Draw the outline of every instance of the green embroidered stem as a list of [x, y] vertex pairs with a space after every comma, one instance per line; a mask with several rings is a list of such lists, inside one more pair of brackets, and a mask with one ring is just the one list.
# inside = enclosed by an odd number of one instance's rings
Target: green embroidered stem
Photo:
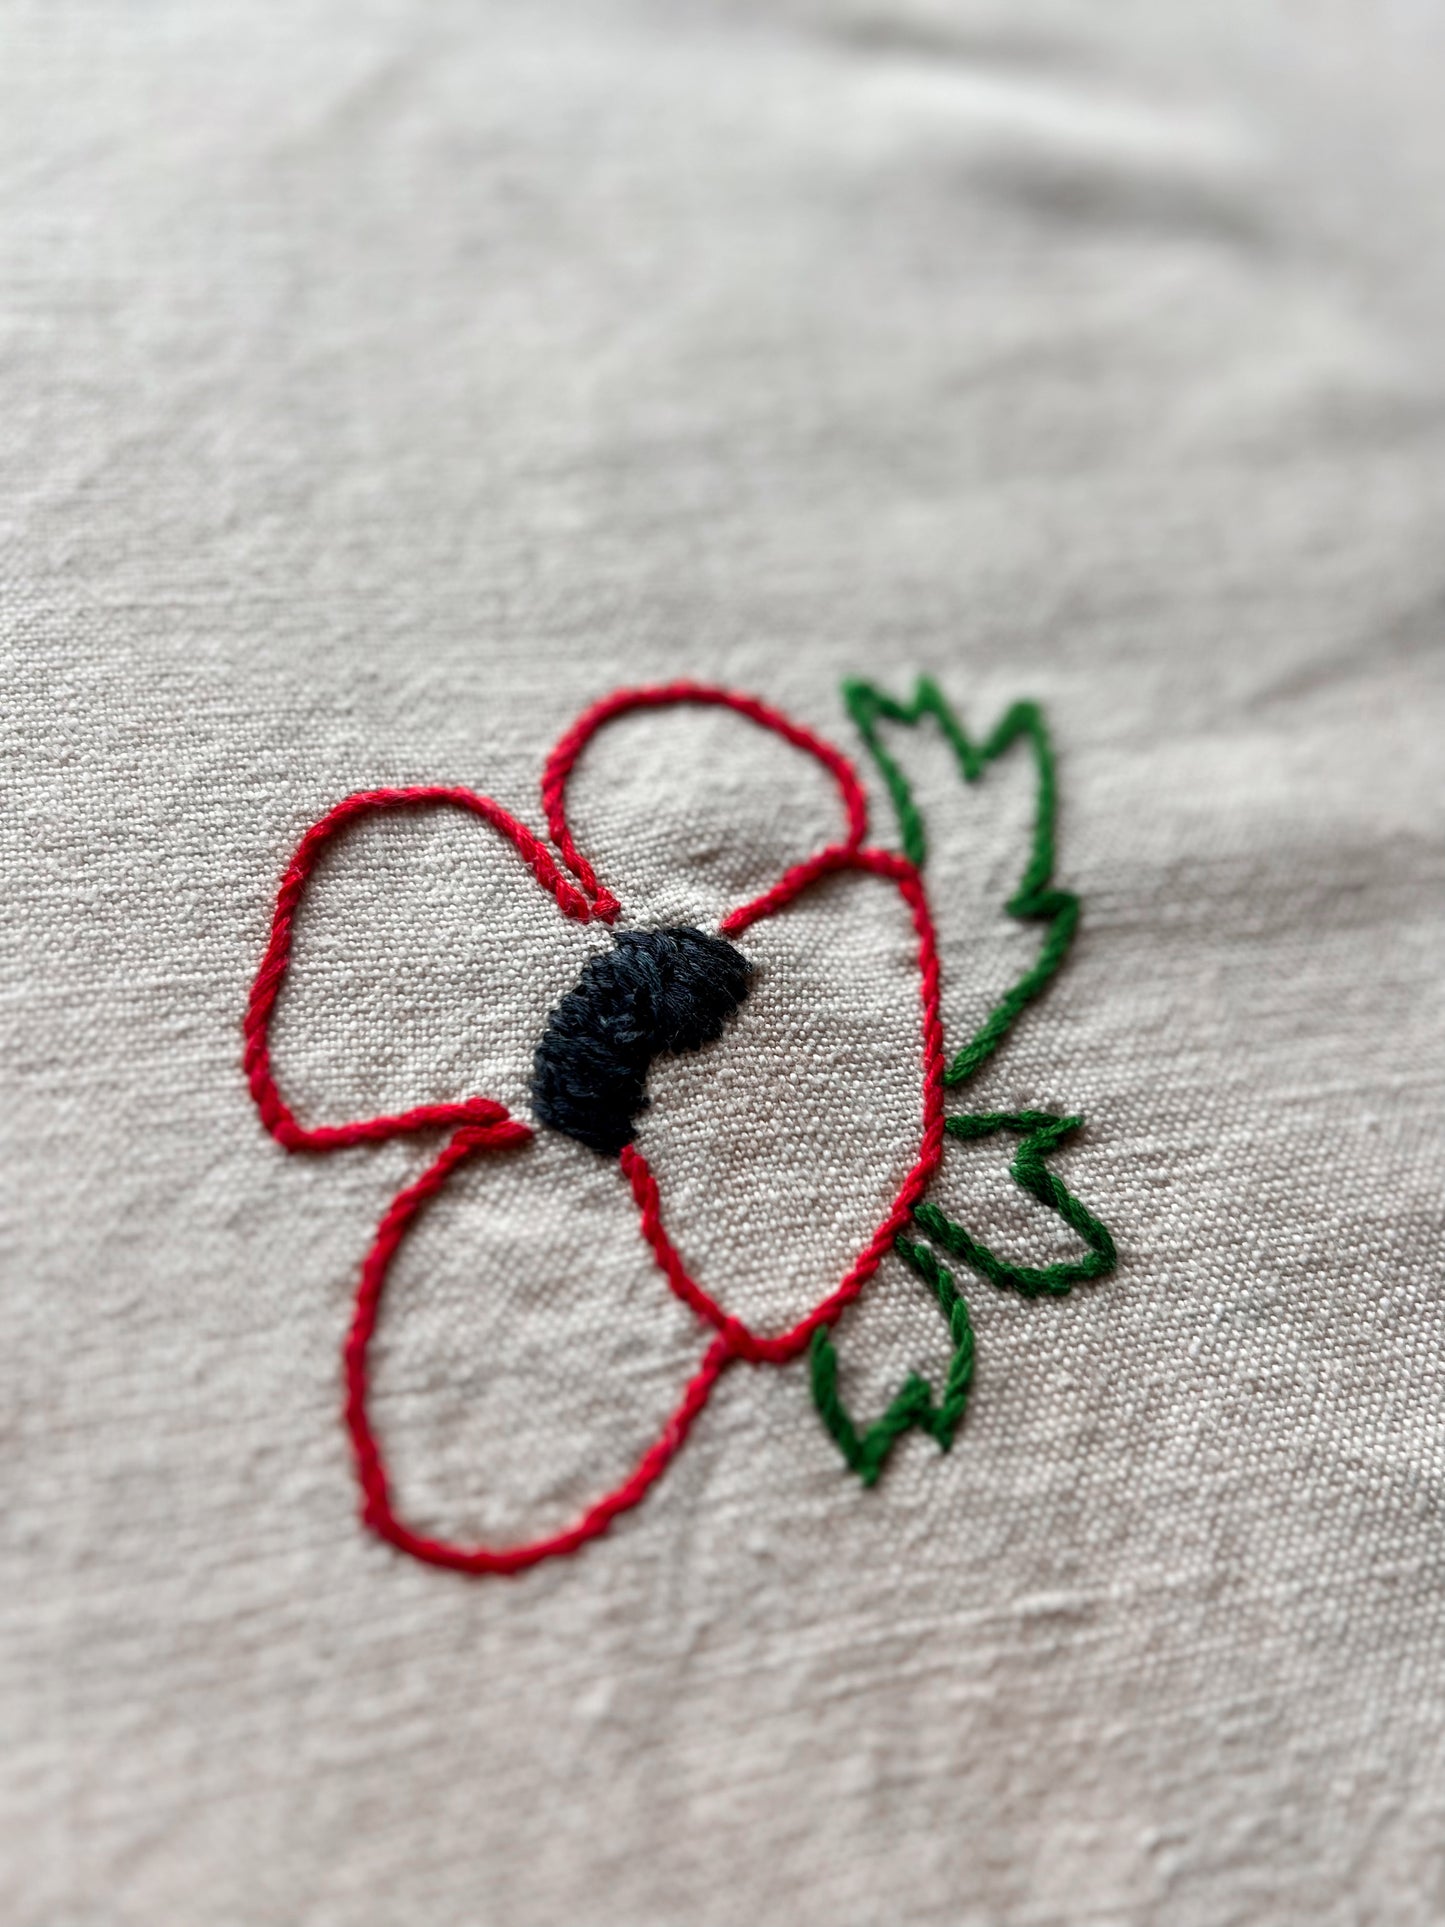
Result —
[[934, 1242], [975, 1269], [997, 1287], [1016, 1290], [1025, 1297], [1066, 1295], [1074, 1284], [1104, 1276], [1113, 1270], [1118, 1259], [1111, 1234], [1045, 1165], [1046, 1156], [1083, 1123], [1082, 1117], [1030, 1111], [949, 1117], [945, 1129], [960, 1139], [979, 1139], [1007, 1129], [1024, 1137], [1009, 1170], [1016, 1183], [1064, 1218], [1089, 1247], [1086, 1257], [1039, 1268], [1013, 1264], [1000, 1258], [930, 1203], [917, 1205], [913, 1218]]
[[821, 1417], [851, 1469], [870, 1487], [876, 1482], [896, 1440], [914, 1426], [930, 1435], [946, 1452], [965, 1413], [974, 1360], [974, 1338], [966, 1304], [949, 1273], [928, 1248], [898, 1236], [894, 1246], [932, 1290], [948, 1321], [953, 1350], [940, 1403], [935, 1407], [929, 1382], [912, 1372], [883, 1415], [860, 1434], [842, 1402], [837, 1386], [838, 1357], [825, 1326], [814, 1332], [810, 1355], [812, 1392]]
[[927, 855], [924, 825], [908, 780], [881, 740], [880, 722], [886, 720], [912, 726], [932, 715], [949, 741], [965, 781], [973, 782], [1020, 738], [1028, 739], [1036, 767], [1035, 820], [1028, 862], [1006, 909], [1017, 919], [1047, 923], [1036, 961], [1006, 992], [976, 1032], [949, 1064], [944, 1081], [951, 1086], [963, 1082], [994, 1053], [1025, 1006], [1044, 989], [1066, 956], [1079, 922], [1080, 904], [1075, 894], [1052, 887], [1056, 806], [1055, 769], [1050, 735], [1040, 707], [1032, 702], [1014, 703], [982, 743], [973, 743], [934, 682], [921, 677], [911, 704], [904, 704], [864, 681], [848, 681], [842, 689], [848, 710], [888, 788], [898, 820], [905, 855], [920, 866]]

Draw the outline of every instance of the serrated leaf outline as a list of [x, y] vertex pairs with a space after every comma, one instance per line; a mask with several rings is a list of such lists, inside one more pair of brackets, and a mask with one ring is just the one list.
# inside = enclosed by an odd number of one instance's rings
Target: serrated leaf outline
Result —
[[[1054, 886], [1056, 782], [1052, 742], [1042, 710], [1031, 700], [1014, 703], [984, 740], [974, 743], [932, 679], [919, 678], [912, 702], [904, 704], [867, 682], [844, 683], [844, 701], [891, 796], [906, 857], [921, 868], [928, 852], [924, 823], [906, 775], [882, 742], [879, 724], [886, 720], [912, 726], [931, 716], [943, 731], [965, 781], [972, 783], [1019, 739], [1028, 741], [1036, 769], [1034, 825], [1027, 864], [1005, 909], [1016, 918], [1046, 924], [1038, 954], [947, 1067], [944, 1082], [956, 1088], [995, 1053], [1024, 1009], [1056, 974], [1072, 943], [1082, 911], [1077, 895]], [[930, 1203], [914, 1206], [913, 1219], [933, 1242], [994, 1284], [1029, 1297], [1066, 1295], [1075, 1285], [1112, 1272], [1118, 1257], [1111, 1233], [1047, 1167], [1047, 1156], [1084, 1123], [1082, 1116], [1026, 1111], [956, 1114], [946, 1121], [948, 1135], [974, 1140], [1008, 1130], [1023, 1138], [1009, 1170], [1016, 1183], [1064, 1219], [1086, 1243], [1085, 1256], [1037, 1268], [1004, 1260]], [[838, 1392], [838, 1358], [827, 1325], [815, 1330], [810, 1352], [811, 1387], [817, 1409], [846, 1462], [868, 1487], [876, 1483], [897, 1439], [916, 1426], [947, 1452], [966, 1411], [977, 1349], [966, 1303], [951, 1274], [931, 1250], [899, 1233], [894, 1247], [931, 1290], [949, 1324], [952, 1351], [942, 1399], [935, 1405], [929, 1382], [916, 1372], [910, 1374], [883, 1414], [860, 1432]]]

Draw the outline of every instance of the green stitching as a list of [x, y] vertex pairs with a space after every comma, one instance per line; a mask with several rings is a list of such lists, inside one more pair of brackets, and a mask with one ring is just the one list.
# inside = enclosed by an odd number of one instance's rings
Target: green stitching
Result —
[[[1016, 918], [1048, 923], [1036, 960], [1013, 984], [944, 1073], [947, 1085], [961, 1084], [995, 1052], [1026, 1005], [1041, 992], [1063, 962], [1079, 923], [1078, 896], [1052, 886], [1056, 805], [1055, 773], [1051, 741], [1041, 709], [1032, 702], [1015, 703], [980, 745], [971, 741], [934, 682], [922, 677], [908, 706], [861, 680], [843, 684], [845, 703], [891, 795], [906, 856], [921, 867], [926, 855], [925, 828], [908, 780], [881, 740], [880, 720], [913, 726], [929, 715], [937, 721], [953, 750], [965, 781], [973, 782], [1021, 737], [1029, 739], [1037, 774], [1034, 828], [1028, 862], [1006, 909]], [[1118, 1260], [1111, 1234], [1047, 1167], [1045, 1160], [1084, 1120], [1027, 1110], [951, 1116], [944, 1128], [959, 1139], [979, 1139], [1007, 1129], [1023, 1138], [1009, 1170], [1016, 1183], [1062, 1217], [1089, 1247], [1084, 1257], [1037, 1268], [1005, 1262], [930, 1203], [916, 1205], [913, 1220], [939, 1245], [998, 1286], [1028, 1296], [1063, 1296], [1076, 1284], [1111, 1272]], [[930, 1385], [912, 1372], [880, 1418], [860, 1434], [838, 1394], [838, 1357], [826, 1326], [815, 1331], [810, 1356], [812, 1392], [818, 1411], [847, 1463], [868, 1487], [876, 1483], [894, 1444], [911, 1427], [923, 1430], [948, 1451], [966, 1410], [976, 1347], [966, 1304], [950, 1273], [928, 1248], [899, 1235], [894, 1246], [931, 1289], [948, 1321], [953, 1350], [941, 1403], [935, 1407]]]
[[1036, 960], [1012, 985], [944, 1073], [946, 1085], [963, 1083], [997, 1049], [1025, 1006], [1043, 990], [1062, 964], [1078, 925], [1081, 907], [1076, 894], [1051, 887], [1054, 858], [1056, 787], [1053, 750], [1046, 722], [1036, 702], [1014, 703], [981, 744], [973, 743], [932, 679], [919, 678], [912, 703], [904, 705], [867, 682], [849, 681], [843, 685], [844, 702], [891, 794], [906, 856], [918, 866], [925, 862], [926, 844], [923, 822], [906, 775], [882, 743], [878, 726], [881, 719], [913, 726], [930, 715], [938, 722], [968, 783], [978, 780], [987, 766], [1023, 736], [1030, 742], [1037, 774], [1035, 819], [1029, 859], [1006, 909], [1015, 919], [1048, 923]]
[[893, 1446], [901, 1435], [915, 1426], [933, 1438], [943, 1452], [948, 1450], [965, 1412], [974, 1361], [974, 1338], [966, 1303], [956, 1289], [951, 1275], [926, 1246], [912, 1243], [899, 1234], [894, 1247], [931, 1288], [948, 1321], [953, 1349], [941, 1403], [935, 1407], [929, 1382], [912, 1372], [886, 1410], [861, 1436], [843, 1404], [837, 1388], [838, 1359], [826, 1327], [820, 1325], [813, 1335], [810, 1358], [812, 1392], [819, 1412], [848, 1465], [868, 1487], [875, 1483]]
[[1025, 1297], [1066, 1295], [1074, 1284], [1101, 1277], [1113, 1270], [1118, 1256], [1110, 1233], [1045, 1165], [1045, 1157], [1083, 1124], [1083, 1117], [1029, 1111], [950, 1116], [944, 1128], [960, 1139], [979, 1139], [1007, 1129], [1024, 1137], [1009, 1170], [1016, 1183], [1064, 1218], [1090, 1248], [1086, 1257], [1038, 1268], [1005, 1262], [930, 1203], [916, 1206], [914, 1219], [938, 1245], [963, 1260], [999, 1288], [1016, 1290]]

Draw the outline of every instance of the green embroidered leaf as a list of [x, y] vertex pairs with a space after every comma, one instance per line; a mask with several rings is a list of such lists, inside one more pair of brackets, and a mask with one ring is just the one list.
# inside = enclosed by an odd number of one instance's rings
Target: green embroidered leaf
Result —
[[1058, 1214], [1081, 1236], [1089, 1250], [1085, 1257], [1038, 1268], [1014, 1264], [1000, 1258], [930, 1203], [915, 1206], [914, 1219], [933, 1241], [999, 1287], [1016, 1290], [1025, 1297], [1066, 1295], [1074, 1284], [1104, 1276], [1113, 1270], [1118, 1258], [1111, 1234], [1045, 1165], [1046, 1156], [1083, 1124], [1083, 1117], [1028, 1111], [951, 1116], [944, 1127], [949, 1134], [961, 1139], [979, 1139], [1006, 1130], [1024, 1138], [1009, 1170], [1016, 1183]]
[[[933, 681], [924, 678], [907, 705], [862, 681], [844, 684], [844, 701], [892, 798], [905, 855], [921, 867], [927, 854], [926, 831], [910, 783], [881, 738], [883, 721], [914, 727], [930, 716], [944, 733], [965, 782], [977, 781], [989, 764], [1022, 738], [1030, 745], [1036, 772], [1034, 828], [1027, 863], [1006, 908], [1011, 916], [1045, 925], [1036, 961], [1014, 981], [944, 1072], [947, 1086], [961, 1084], [996, 1051], [1027, 1004], [1041, 992], [1061, 966], [1079, 923], [1080, 905], [1076, 895], [1052, 886], [1056, 797], [1052, 744], [1042, 712], [1034, 702], [1015, 703], [980, 744], [971, 740]], [[1105, 1276], [1118, 1262], [1109, 1230], [1047, 1169], [1047, 1156], [1084, 1121], [1080, 1117], [1028, 1111], [953, 1115], [944, 1127], [950, 1135], [967, 1141], [1010, 1130], [1023, 1139], [1009, 1169], [1016, 1183], [1068, 1222], [1088, 1247], [1083, 1257], [1034, 1268], [1005, 1261], [930, 1203], [916, 1205], [913, 1219], [934, 1243], [999, 1287], [1030, 1297], [1067, 1294], [1075, 1283]], [[948, 1322], [953, 1349], [942, 1400], [935, 1406], [928, 1381], [912, 1372], [883, 1414], [861, 1433], [847, 1411], [838, 1389], [838, 1357], [826, 1326], [815, 1331], [810, 1358], [813, 1400], [847, 1463], [868, 1486], [876, 1482], [897, 1438], [916, 1426], [947, 1450], [965, 1413], [974, 1362], [974, 1338], [967, 1307], [951, 1275], [928, 1248], [899, 1235], [895, 1247], [931, 1290]]]
[[931, 716], [949, 742], [965, 782], [976, 782], [990, 764], [1022, 738], [1029, 743], [1036, 770], [1035, 820], [1028, 861], [1006, 908], [1014, 918], [1046, 924], [1037, 958], [1001, 998], [975, 1034], [946, 1067], [945, 1082], [952, 1087], [964, 1081], [995, 1052], [1025, 1006], [1045, 988], [1064, 960], [1078, 925], [1081, 904], [1075, 894], [1052, 887], [1056, 806], [1055, 770], [1051, 740], [1041, 709], [1033, 701], [1014, 704], [981, 744], [972, 741], [934, 682], [921, 678], [911, 703], [905, 705], [867, 682], [844, 683], [844, 701], [892, 798], [905, 854], [918, 866], [926, 860], [924, 824], [907, 777], [882, 740], [879, 724], [885, 720], [912, 727]]
[[951, 1275], [926, 1246], [913, 1243], [899, 1234], [894, 1247], [931, 1289], [947, 1319], [953, 1348], [941, 1402], [935, 1407], [929, 1382], [912, 1372], [883, 1415], [860, 1434], [838, 1394], [838, 1356], [825, 1326], [813, 1334], [810, 1356], [812, 1393], [821, 1416], [848, 1464], [868, 1487], [875, 1483], [896, 1440], [915, 1425], [932, 1437], [946, 1452], [965, 1413], [974, 1360], [974, 1338], [966, 1303], [956, 1289]]

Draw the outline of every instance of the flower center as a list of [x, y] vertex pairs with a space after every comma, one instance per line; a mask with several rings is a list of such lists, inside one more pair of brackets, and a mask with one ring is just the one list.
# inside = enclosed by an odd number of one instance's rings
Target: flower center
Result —
[[635, 1137], [634, 1117], [647, 1105], [646, 1079], [653, 1058], [664, 1053], [690, 1052], [716, 1040], [748, 991], [752, 966], [731, 943], [688, 926], [670, 926], [648, 931], [618, 932], [613, 949], [586, 962], [577, 984], [551, 1012], [534, 1057], [533, 1098], [535, 1114], [542, 1123], [605, 1154], [615, 1155]]

